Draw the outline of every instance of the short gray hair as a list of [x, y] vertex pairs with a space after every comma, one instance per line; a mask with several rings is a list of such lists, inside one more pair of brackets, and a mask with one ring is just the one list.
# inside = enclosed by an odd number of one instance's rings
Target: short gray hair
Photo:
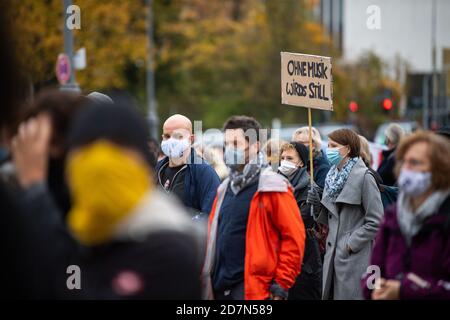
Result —
[[401, 138], [405, 135], [405, 131], [404, 130], [399, 124], [395, 123], [390, 123], [392, 124], [389, 124], [385, 131], [385, 135], [391, 144], [396, 145], [400, 142]]
[[[311, 127], [312, 135], [312, 141], [315, 152], [316, 155], [321, 153], [322, 143], [322, 139], [319, 132], [315, 127]], [[296, 129], [292, 136], [292, 141], [294, 141], [298, 142], [298, 136], [303, 135], [309, 137], [309, 126], [305, 126], [300, 128]]]

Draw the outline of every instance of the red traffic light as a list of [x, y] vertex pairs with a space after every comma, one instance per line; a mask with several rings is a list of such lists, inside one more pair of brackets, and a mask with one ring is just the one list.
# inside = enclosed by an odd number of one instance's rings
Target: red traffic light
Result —
[[351, 112], [357, 112], [358, 110], [358, 105], [355, 101], [351, 101], [349, 104], [349, 108]]
[[386, 99], [383, 99], [382, 104], [384, 110], [391, 110], [393, 106], [392, 100], [388, 98], [384, 98]]

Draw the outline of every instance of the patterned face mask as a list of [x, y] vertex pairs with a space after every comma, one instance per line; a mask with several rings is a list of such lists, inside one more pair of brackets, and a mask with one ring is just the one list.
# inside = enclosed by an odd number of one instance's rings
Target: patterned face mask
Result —
[[429, 189], [431, 185], [432, 180], [432, 176], [430, 172], [421, 172], [413, 171], [405, 169], [401, 169], [401, 171], [398, 180], [398, 185], [401, 191], [408, 195], [413, 197], [421, 195]]
[[182, 139], [170, 138], [167, 140], [165, 140], [161, 142], [161, 148], [164, 154], [169, 157], [169, 158], [174, 159], [182, 158], [187, 150], [189, 149], [190, 145], [189, 141], [186, 139]]

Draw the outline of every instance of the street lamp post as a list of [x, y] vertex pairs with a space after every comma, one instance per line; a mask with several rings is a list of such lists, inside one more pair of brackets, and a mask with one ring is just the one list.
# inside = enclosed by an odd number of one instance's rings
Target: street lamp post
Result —
[[158, 140], [158, 123], [159, 121], [157, 113], [157, 104], [155, 94], [154, 67], [154, 50], [153, 35], [154, 31], [153, 24], [153, 0], [147, 0], [148, 12], [147, 20], [148, 26], [147, 32], [148, 38], [148, 52], [146, 68], [147, 99], [148, 107], [148, 120], [150, 132], [150, 137]]
[[438, 94], [438, 84], [437, 80], [436, 61], [437, 46], [436, 42], [437, 22], [437, 5], [436, 0], [433, 0], [432, 3], [432, 59], [432, 117], [432, 129], [434, 129], [433, 127], [436, 126], [438, 119], [438, 108], [437, 104]]
[[426, 74], [423, 75], [422, 84], [422, 116], [423, 114], [422, 123], [423, 129], [428, 130], [429, 128], [429, 90], [428, 92], [429, 85], [429, 81], [428, 77], [430, 77]]
[[66, 20], [66, 9], [72, 5], [72, 0], [63, 0], [63, 21], [64, 43], [64, 51], [69, 58], [71, 71], [70, 72], [70, 77], [68, 82], [60, 87], [60, 90], [67, 91], [71, 91], [80, 92], [80, 89], [75, 79], [74, 53], [73, 50], [74, 44], [73, 31], [69, 29]]

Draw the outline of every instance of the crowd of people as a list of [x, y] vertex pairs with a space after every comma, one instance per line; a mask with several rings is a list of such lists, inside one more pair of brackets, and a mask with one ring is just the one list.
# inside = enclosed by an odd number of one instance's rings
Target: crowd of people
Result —
[[[148, 136], [149, 129], [142, 116], [128, 99], [94, 92], [87, 95], [56, 90], [41, 90], [34, 100], [24, 98], [19, 78], [13, 69], [14, 55], [1, 46], [1, 84], [10, 89], [2, 93], [1, 125], [0, 209], [1, 279], [7, 298], [57, 299], [205, 299], [228, 300], [355, 300], [450, 299], [450, 136], [445, 128], [439, 132], [423, 131], [407, 134], [396, 124], [389, 125], [385, 132], [388, 148], [377, 171], [371, 168], [373, 162], [367, 140], [348, 128], [337, 129], [327, 136], [328, 145], [323, 149], [321, 135], [316, 128], [302, 127], [295, 131], [290, 141], [264, 140], [260, 133], [263, 128], [254, 117], [233, 115], [223, 123], [224, 143], [219, 153], [196, 142], [190, 118], [179, 114], [171, 115], [163, 124], [160, 143]], [[0, 40], [9, 36], [0, 24]]]

